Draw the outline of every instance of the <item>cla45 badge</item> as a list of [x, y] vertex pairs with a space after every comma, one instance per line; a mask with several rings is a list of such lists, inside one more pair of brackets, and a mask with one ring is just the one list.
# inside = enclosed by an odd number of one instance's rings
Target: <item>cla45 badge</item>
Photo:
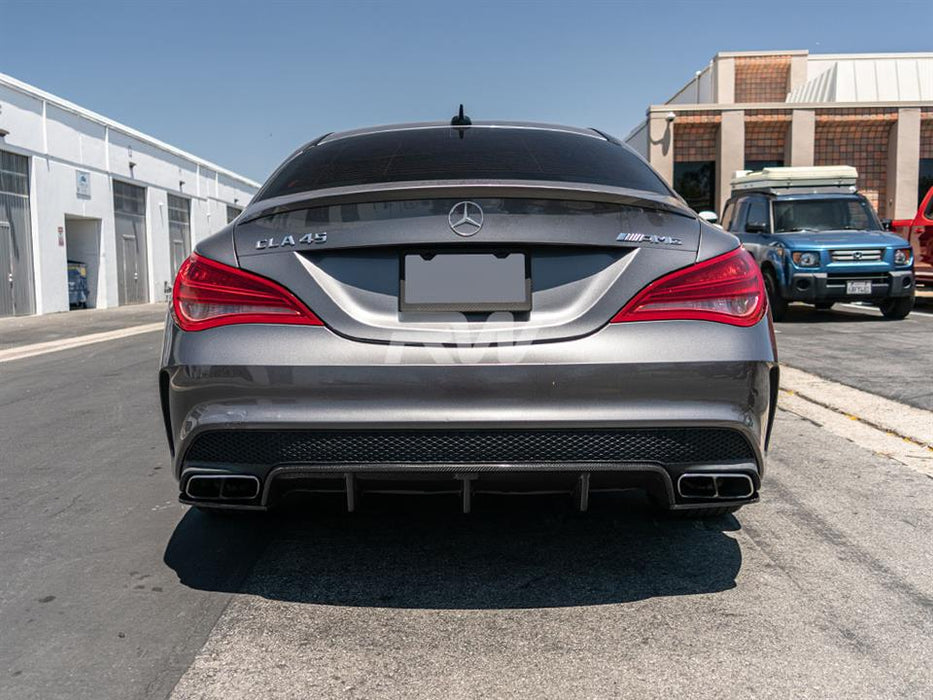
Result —
[[327, 232], [319, 232], [317, 233], [308, 233], [300, 237], [297, 242], [293, 235], [286, 235], [279, 239], [274, 237], [261, 239], [256, 241], [256, 249], [261, 250], [300, 245], [322, 244], [327, 242]]

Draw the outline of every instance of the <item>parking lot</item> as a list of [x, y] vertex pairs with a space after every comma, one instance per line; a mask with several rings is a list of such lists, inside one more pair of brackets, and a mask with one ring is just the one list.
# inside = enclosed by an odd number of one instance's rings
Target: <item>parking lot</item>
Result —
[[874, 307], [837, 303], [830, 312], [819, 312], [804, 304], [791, 307], [787, 321], [777, 325], [780, 360], [785, 364], [922, 409], [933, 410], [933, 353], [930, 348], [933, 340], [933, 299], [925, 296], [921, 304], [906, 320], [895, 323], [886, 322]]
[[[338, 500], [301, 503], [272, 517], [212, 518], [177, 504], [158, 407], [155, 373], [162, 333], [154, 331], [0, 363], [0, 698], [457, 697], [757, 697], [928, 696], [933, 685], [933, 451], [928, 468], [907, 466], [796, 412], [779, 411], [761, 503], [711, 522], [658, 518], [637, 495], [594, 496], [588, 514], [574, 513], [568, 500], [550, 497], [477, 499], [472, 516], [461, 516], [455, 497], [368, 497], [358, 513], [347, 515]], [[791, 366], [922, 410], [933, 411], [933, 310], [926, 308], [902, 322], [886, 322], [871, 308], [838, 305], [829, 313], [796, 308], [777, 328], [781, 361]], [[3, 321], [9, 346], [54, 341], [80, 315]], [[158, 322], [165, 309], [154, 305], [117, 313], [91, 312], [79, 333]]]

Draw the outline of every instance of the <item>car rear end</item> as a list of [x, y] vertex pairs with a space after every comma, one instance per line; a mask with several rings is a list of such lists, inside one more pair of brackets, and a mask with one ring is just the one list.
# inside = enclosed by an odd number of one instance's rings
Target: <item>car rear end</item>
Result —
[[593, 131], [521, 125], [478, 125], [463, 129], [430, 125], [335, 135], [300, 150], [272, 178], [235, 224], [202, 243], [180, 272], [166, 334], [160, 382], [166, 425], [183, 502], [205, 507], [267, 508], [296, 491], [338, 494], [352, 510], [364, 490], [455, 493], [465, 511], [484, 493], [560, 491], [572, 494], [582, 509], [592, 491], [640, 488], [667, 509], [720, 509], [754, 502], [758, 495], [778, 385], [774, 341], [757, 267], [733, 237], [698, 220], [641, 159], [621, 145]]

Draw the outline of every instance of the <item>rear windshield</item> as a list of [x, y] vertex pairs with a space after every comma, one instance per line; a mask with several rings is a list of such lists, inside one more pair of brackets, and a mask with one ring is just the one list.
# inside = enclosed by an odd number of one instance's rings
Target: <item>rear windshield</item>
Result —
[[774, 229], [775, 233], [788, 233], [810, 231], [863, 230], [881, 230], [881, 226], [869, 203], [861, 197], [844, 198], [836, 197], [832, 198], [773, 201]]
[[624, 187], [668, 196], [671, 192], [653, 170], [626, 148], [599, 138], [565, 132], [536, 129], [474, 127], [463, 129], [442, 127], [392, 131], [348, 137], [310, 148], [294, 158], [275, 174], [259, 194], [257, 200], [325, 188], [405, 181], [463, 179], [473, 180], [510, 179], [572, 182]]

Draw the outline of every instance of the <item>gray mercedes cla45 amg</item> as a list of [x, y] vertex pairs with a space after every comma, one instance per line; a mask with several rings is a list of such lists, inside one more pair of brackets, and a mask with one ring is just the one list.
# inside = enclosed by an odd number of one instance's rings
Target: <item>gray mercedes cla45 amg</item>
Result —
[[598, 130], [499, 122], [470, 124], [414, 124], [329, 134], [301, 148], [279, 167], [236, 221], [199, 244], [177, 274], [165, 336], [159, 381], [164, 418], [182, 502], [204, 508], [267, 509], [297, 491], [337, 492], [351, 510], [366, 490], [452, 492], [466, 511], [487, 492], [566, 492], [584, 510], [591, 492], [639, 488], [663, 509], [699, 515], [726, 513], [758, 499], [778, 386], [775, 342], [760, 271], [735, 237], [700, 220], [637, 153]]

